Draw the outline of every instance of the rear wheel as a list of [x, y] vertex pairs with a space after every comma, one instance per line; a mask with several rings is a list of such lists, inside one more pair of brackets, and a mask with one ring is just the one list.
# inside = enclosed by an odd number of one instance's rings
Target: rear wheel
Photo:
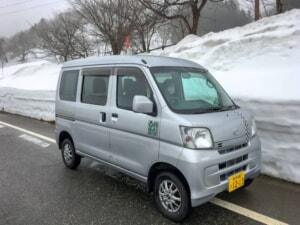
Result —
[[190, 199], [188, 192], [185, 186], [181, 180], [177, 176], [172, 173], [168, 172], [161, 172], [156, 178], [154, 184], [154, 197], [155, 203], [160, 212], [166, 217], [172, 221], [179, 222], [186, 218], [190, 212], [191, 208]]
[[62, 158], [65, 165], [67, 167], [71, 169], [76, 169], [79, 165], [81, 161], [81, 157], [75, 153], [75, 149], [73, 144], [71, 140], [69, 139], [64, 139], [61, 146], [62, 146], [62, 151], [61, 149], [62, 154]]

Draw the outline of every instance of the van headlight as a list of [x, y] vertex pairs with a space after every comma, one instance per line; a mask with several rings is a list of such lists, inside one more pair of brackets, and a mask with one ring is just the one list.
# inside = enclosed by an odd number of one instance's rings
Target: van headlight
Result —
[[210, 132], [209, 129], [205, 128], [194, 128], [181, 126], [180, 128], [183, 142], [183, 145], [188, 148], [195, 149], [209, 149], [213, 147], [212, 137]]
[[252, 137], [255, 136], [257, 131], [256, 124], [255, 120], [252, 118], [251, 123], [251, 135]]

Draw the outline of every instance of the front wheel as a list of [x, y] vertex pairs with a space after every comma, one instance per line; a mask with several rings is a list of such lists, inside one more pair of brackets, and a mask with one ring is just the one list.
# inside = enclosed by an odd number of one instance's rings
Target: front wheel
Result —
[[62, 143], [62, 151], [61, 149], [62, 154], [62, 158], [65, 165], [67, 167], [71, 169], [76, 169], [79, 165], [81, 161], [81, 157], [75, 153], [75, 149], [73, 144], [71, 140], [67, 139], [64, 139]]
[[187, 190], [185, 186], [181, 180], [177, 176], [172, 173], [168, 172], [161, 172], [156, 178], [154, 184], [154, 197], [155, 203], [160, 212], [166, 217], [172, 221], [179, 222], [186, 218], [189, 213], [191, 209], [190, 198]]

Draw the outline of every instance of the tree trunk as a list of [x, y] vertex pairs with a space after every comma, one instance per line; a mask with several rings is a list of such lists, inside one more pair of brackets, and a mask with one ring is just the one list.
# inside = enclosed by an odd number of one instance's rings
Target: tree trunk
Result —
[[255, 21], [259, 20], [260, 16], [259, 5], [260, 5], [260, 1], [259, 0], [255, 0]]
[[119, 49], [119, 45], [115, 40], [111, 40], [110, 42], [111, 44], [113, 55], [119, 55], [121, 51], [121, 49]]
[[198, 26], [199, 22], [200, 14], [200, 10], [199, 10], [196, 8], [192, 9], [193, 13], [192, 11], [193, 18], [192, 27], [190, 33], [191, 34], [197, 35]]
[[142, 32], [141, 34], [141, 43], [143, 51], [143, 52], [147, 52], [148, 50], [146, 46], [145, 38]]
[[279, 14], [283, 12], [283, 10], [282, 5], [283, 7], [281, 0], [276, 0], [276, 13]]

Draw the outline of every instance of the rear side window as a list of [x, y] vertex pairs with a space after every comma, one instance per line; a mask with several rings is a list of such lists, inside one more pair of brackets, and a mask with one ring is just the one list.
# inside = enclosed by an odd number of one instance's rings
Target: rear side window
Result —
[[82, 96], [81, 100], [83, 103], [99, 105], [106, 105], [108, 89], [107, 88], [108, 84], [109, 76], [97, 76], [91, 75], [93, 76], [84, 76], [83, 79]]
[[59, 92], [59, 96], [61, 100], [69, 101], [73, 101], [74, 102], [76, 100], [77, 86], [79, 71], [80, 70], [73, 70], [71, 71], [64, 71], [62, 74]]

